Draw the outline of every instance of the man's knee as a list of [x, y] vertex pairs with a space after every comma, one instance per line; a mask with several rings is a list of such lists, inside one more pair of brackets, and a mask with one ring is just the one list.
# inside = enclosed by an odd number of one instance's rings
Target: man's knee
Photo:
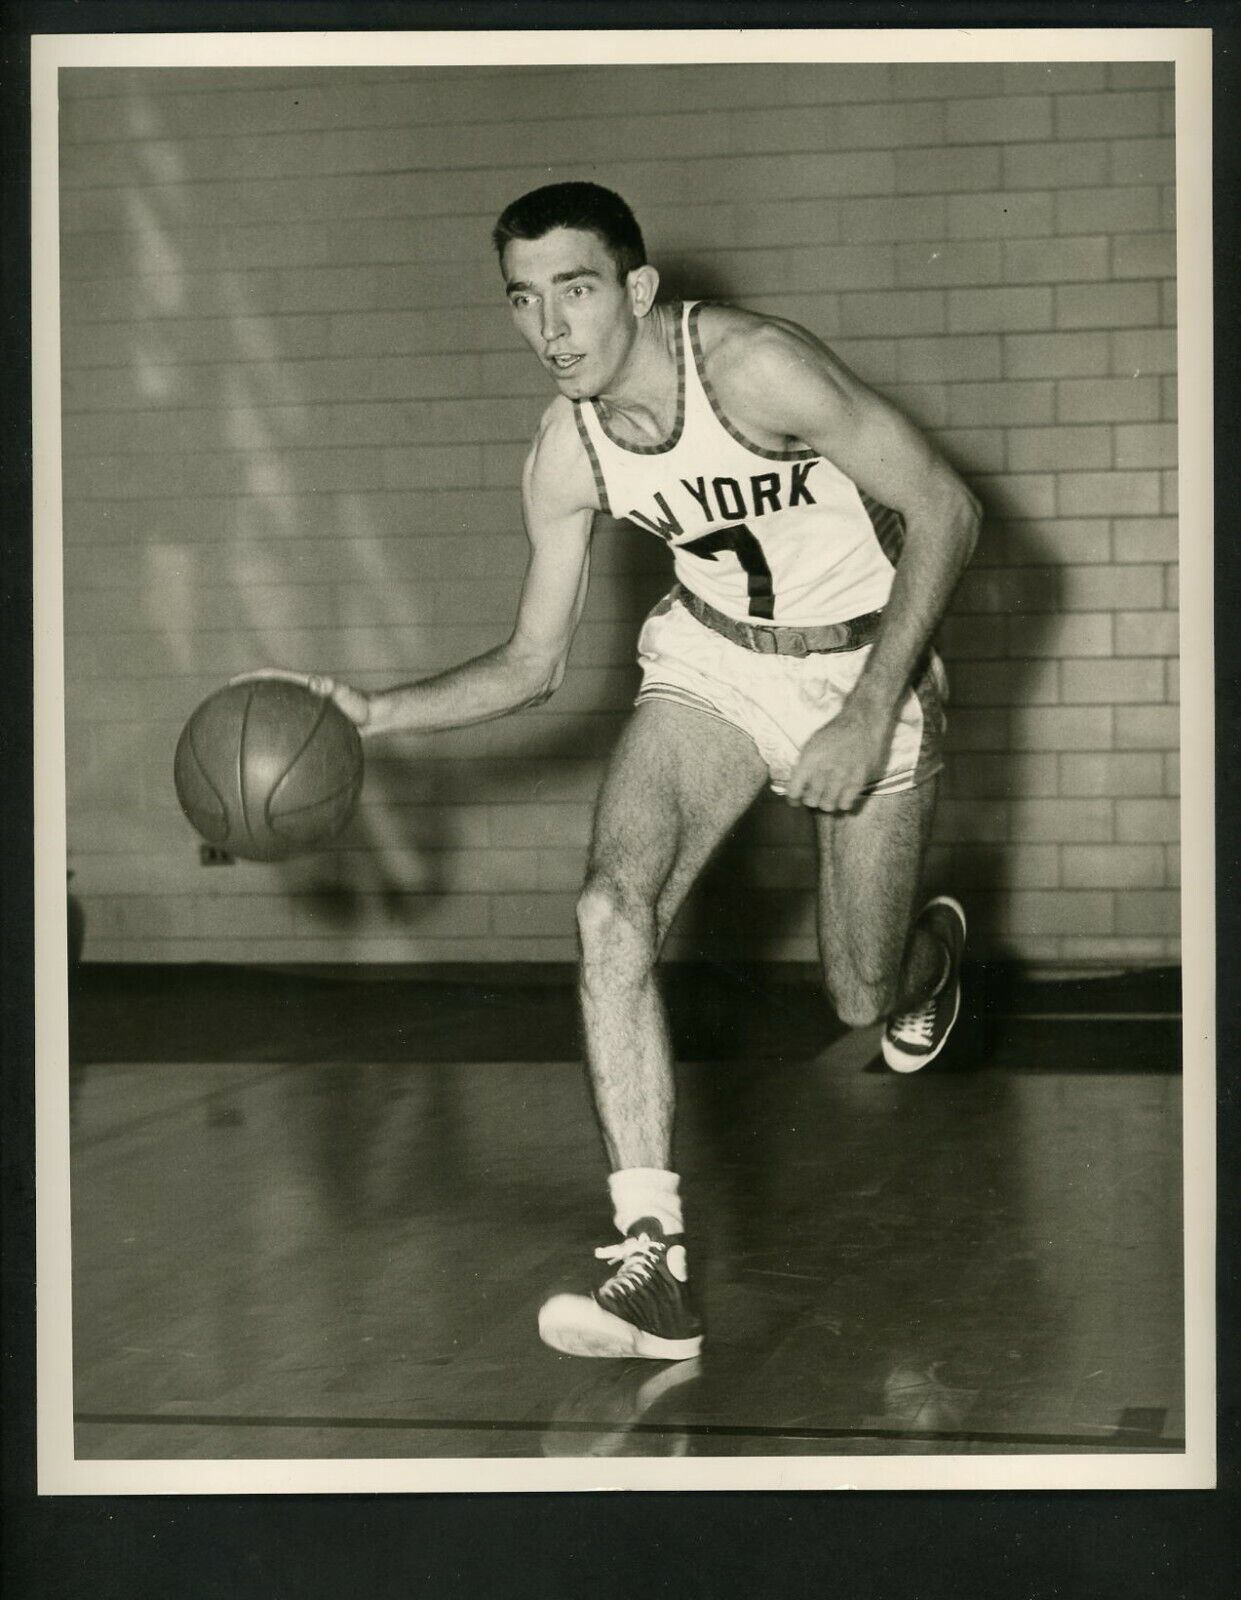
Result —
[[829, 998], [840, 1021], [850, 1028], [866, 1027], [883, 1020], [891, 1013], [893, 1002], [893, 988], [891, 984], [870, 982], [854, 975], [842, 980], [828, 975], [826, 983]]
[[588, 974], [601, 965], [610, 968], [648, 965], [654, 958], [656, 941], [654, 909], [648, 900], [611, 878], [593, 874], [587, 880], [577, 901], [576, 918], [584, 971]]

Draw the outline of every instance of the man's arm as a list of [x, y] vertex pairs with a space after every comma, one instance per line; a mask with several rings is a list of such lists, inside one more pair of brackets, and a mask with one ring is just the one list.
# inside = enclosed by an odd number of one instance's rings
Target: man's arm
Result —
[[595, 491], [589, 466], [564, 401], [548, 409], [526, 460], [522, 483], [523, 512], [530, 549], [513, 631], [507, 641], [477, 657], [423, 679], [368, 693], [326, 677], [274, 672], [247, 675], [291, 677], [332, 698], [365, 735], [440, 730], [494, 719], [548, 699], [563, 679], [567, 655], [585, 602]]
[[530, 551], [512, 635], [495, 649], [429, 678], [369, 694], [364, 734], [437, 730], [490, 720], [546, 700], [562, 682], [568, 653], [585, 601], [588, 580], [593, 484], [576, 431], [553, 405], [536, 437], [523, 470], [522, 501]]
[[946, 461], [897, 409], [870, 390], [820, 343], [792, 325], [768, 323], [731, 341], [724, 362], [724, 385], [735, 399], [738, 420], [802, 440], [837, 466], [870, 495], [903, 515], [906, 538], [876, 639], [863, 672], [840, 715], [806, 744], [788, 787], [788, 799], [827, 810], [848, 810], [882, 768], [912, 673], [947, 608], [957, 582], [974, 549], [981, 520], [980, 504]]

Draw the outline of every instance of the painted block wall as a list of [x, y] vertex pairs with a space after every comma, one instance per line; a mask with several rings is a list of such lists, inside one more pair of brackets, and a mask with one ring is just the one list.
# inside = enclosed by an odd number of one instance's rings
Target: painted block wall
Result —
[[[426, 961], [566, 960], [595, 787], [637, 686], [632, 647], [642, 613], [666, 586], [665, 553], [655, 540], [600, 519], [590, 595], [564, 688], [545, 706], [480, 728], [371, 745], [363, 807], [336, 847], [287, 865], [204, 868], [171, 789], [171, 750], [191, 707], [234, 672], [263, 664], [311, 668], [375, 687], [443, 667], [506, 637], [526, 556], [516, 485], [527, 442], [549, 393], [511, 326], [488, 242], [491, 222], [508, 199], [552, 178], [591, 177], [627, 195], [670, 294], [731, 299], [804, 322], [929, 432], [985, 501], [987, 528], [941, 635], [953, 686], [950, 756], [928, 875], [967, 901], [975, 953], [1047, 963], [1156, 963], [1177, 956], [1178, 739], [1174, 163], [1172, 68], [1146, 63], [414, 70], [74, 70], [61, 73], [65, 610], [69, 860], [87, 919], [87, 960]], [[813, 856], [804, 815], [761, 801], [686, 908], [671, 955], [811, 958]]]

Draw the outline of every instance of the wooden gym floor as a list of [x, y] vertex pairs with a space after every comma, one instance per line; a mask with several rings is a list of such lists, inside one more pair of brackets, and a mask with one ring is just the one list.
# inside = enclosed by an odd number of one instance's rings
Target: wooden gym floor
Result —
[[551, 1289], [587, 1285], [592, 1247], [610, 1239], [601, 1156], [578, 1055], [569, 975], [562, 969], [255, 970], [82, 967], [73, 977], [71, 1081], [76, 1452], [80, 1458], [680, 1456], [1176, 1451], [1184, 1447], [1178, 974], [1030, 985], [1001, 970], [968, 971], [968, 1003], [949, 1057], [913, 1078], [880, 1069], [875, 1031], [842, 1034], [806, 973], [670, 969], [666, 983], [681, 1060], [680, 1153], [710, 1337], [700, 1361], [680, 1364], [586, 1362], [547, 1351], [535, 1335], [536, 1307]]

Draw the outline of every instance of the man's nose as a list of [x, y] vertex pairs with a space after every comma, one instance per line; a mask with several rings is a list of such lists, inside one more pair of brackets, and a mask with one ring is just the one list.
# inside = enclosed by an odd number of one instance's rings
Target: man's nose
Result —
[[549, 344], [567, 331], [567, 324], [562, 308], [559, 304], [544, 300], [541, 324], [541, 334], [544, 341]]

